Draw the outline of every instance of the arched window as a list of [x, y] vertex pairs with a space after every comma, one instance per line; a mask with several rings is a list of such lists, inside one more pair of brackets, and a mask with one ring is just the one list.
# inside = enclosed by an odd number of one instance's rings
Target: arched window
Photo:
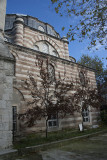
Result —
[[58, 54], [55, 50], [54, 52], [53, 50], [52, 55], [58, 57]]
[[45, 43], [43, 43], [43, 50], [41, 50], [45, 53], [49, 53], [49, 46]]
[[39, 51], [39, 48], [36, 44], [35, 46], [34, 44], [33, 49]]
[[50, 82], [54, 82], [55, 78], [55, 70], [53, 65], [49, 64], [48, 66], [48, 70], [49, 78]]
[[85, 86], [85, 77], [83, 73], [84, 72], [80, 72], [79, 74], [80, 82], [82, 86]]
[[39, 26], [38, 29], [39, 30], [43, 32], [44, 32], [44, 28], [41, 26]]

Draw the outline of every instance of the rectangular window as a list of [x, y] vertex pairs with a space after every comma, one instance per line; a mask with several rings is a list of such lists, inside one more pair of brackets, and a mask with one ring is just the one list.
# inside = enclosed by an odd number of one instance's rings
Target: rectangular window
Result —
[[17, 130], [17, 107], [15, 106], [12, 107], [13, 111], [13, 132], [15, 133]]
[[53, 128], [58, 126], [58, 118], [57, 114], [53, 114], [49, 116], [48, 125], [49, 128]]
[[83, 122], [89, 122], [89, 110], [87, 108], [82, 110]]

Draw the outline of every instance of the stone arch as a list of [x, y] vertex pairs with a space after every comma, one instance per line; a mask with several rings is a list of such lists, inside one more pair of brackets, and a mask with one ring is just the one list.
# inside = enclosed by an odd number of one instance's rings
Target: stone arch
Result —
[[39, 51], [39, 47], [36, 45], [34, 45], [33, 48], [34, 50]]
[[10, 50], [11, 54], [13, 55], [15, 59], [19, 59], [19, 57], [16, 51], [12, 50]]
[[[13, 88], [13, 94], [15, 94], [17, 94], [19, 97], [15, 98], [18, 99], [20, 97], [20, 99], [21, 101], [25, 101], [25, 99], [22, 93], [18, 88], [14, 87]], [[13, 99], [14, 99], [14, 95], [13, 95]]]
[[60, 55], [61, 51], [59, 46], [50, 38], [44, 35], [38, 35], [40, 36], [37, 35], [35, 36], [31, 39], [32, 44], [33, 44], [39, 41], [46, 41], [55, 48], [55, 49], [58, 53], [60, 57]]
[[54, 56], [59, 57], [58, 53], [54, 50], [52, 52], [53, 57]]

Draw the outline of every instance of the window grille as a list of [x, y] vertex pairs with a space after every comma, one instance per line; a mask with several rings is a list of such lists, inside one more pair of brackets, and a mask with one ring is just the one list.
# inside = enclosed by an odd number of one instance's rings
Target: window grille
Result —
[[43, 52], [45, 53], [49, 53], [49, 46], [45, 43], [43, 43]]
[[55, 50], [54, 52], [53, 50], [52, 55], [58, 57], [58, 54]]
[[83, 122], [89, 122], [89, 110], [88, 109], [84, 109], [82, 110]]
[[52, 114], [54, 115], [50, 115], [48, 122], [48, 126], [49, 128], [53, 128], [58, 126], [58, 119], [57, 114]]
[[44, 32], [44, 28], [41, 26], [39, 26], [38, 29], [39, 30], [43, 32]]
[[13, 117], [13, 131], [12, 129], [13, 135], [13, 141], [14, 143], [14, 139], [17, 131], [17, 107], [15, 106], [12, 107]]
[[34, 45], [33, 49], [39, 51], [39, 47], [36, 45]]

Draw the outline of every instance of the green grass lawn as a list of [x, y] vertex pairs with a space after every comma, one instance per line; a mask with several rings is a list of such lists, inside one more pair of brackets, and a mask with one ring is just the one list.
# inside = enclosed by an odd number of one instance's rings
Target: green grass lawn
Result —
[[56, 141], [61, 140], [67, 139], [75, 137], [84, 135], [97, 132], [99, 131], [106, 130], [107, 128], [107, 126], [103, 126], [95, 129], [89, 129], [85, 130], [82, 132], [78, 131], [80, 130], [69, 129], [59, 130], [61, 131], [49, 132], [48, 134], [48, 138], [45, 137], [45, 133], [42, 132], [42, 133], [29, 134], [29, 135], [23, 138], [18, 141], [14, 142], [14, 148], [18, 149], [20, 148], [24, 148], [30, 146], [35, 146], [41, 144], [43, 144]]

